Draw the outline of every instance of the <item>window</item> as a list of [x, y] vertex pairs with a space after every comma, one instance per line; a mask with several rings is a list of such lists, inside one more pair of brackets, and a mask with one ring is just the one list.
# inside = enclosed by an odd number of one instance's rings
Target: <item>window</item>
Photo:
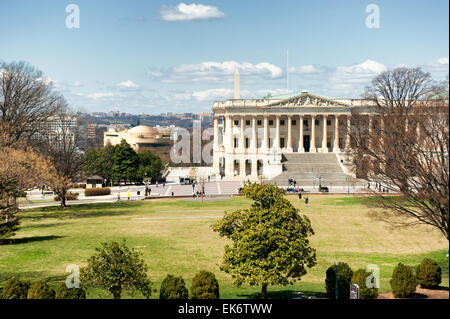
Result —
[[234, 120], [234, 125], [239, 125], [239, 121], [238, 120]]
[[257, 120], [257, 125], [260, 126], [262, 125], [262, 121], [261, 120]]
[[296, 124], [296, 120], [292, 120], [292, 125], [295, 126]]
[[269, 138], [269, 148], [272, 148], [273, 146], [273, 139], [271, 138]]
[[315, 121], [315, 125], [319, 125], [319, 120], [317, 118]]
[[327, 126], [330, 126], [331, 124], [331, 120], [327, 119]]
[[238, 148], [238, 138], [234, 138], [234, 148]]
[[283, 126], [285, 125], [285, 120], [280, 120], [280, 125]]
[[249, 148], [250, 146], [250, 142], [249, 138], [246, 138], [245, 141], [245, 148]]
[[284, 138], [280, 138], [280, 148], [284, 148], [285, 146], [285, 139]]
[[308, 120], [304, 119], [306, 120], [303, 120], [303, 123], [305, 127], [308, 127]]
[[268, 123], [269, 121], [269, 126], [272, 126], [273, 124], [273, 120], [269, 120]]
[[250, 124], [250, 120], [246, 120], [246, 125], [249, 126]]

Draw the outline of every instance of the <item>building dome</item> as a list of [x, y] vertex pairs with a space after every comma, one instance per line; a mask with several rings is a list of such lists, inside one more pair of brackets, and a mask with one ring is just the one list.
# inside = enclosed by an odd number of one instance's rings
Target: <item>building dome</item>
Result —
[[128, 134], [135, 136], [152, 137], [158, 134], [158, 130], [152, 127], [143, 125], [138, 125], [140, 126], [133, 127], [132, 129], [128, 130]]

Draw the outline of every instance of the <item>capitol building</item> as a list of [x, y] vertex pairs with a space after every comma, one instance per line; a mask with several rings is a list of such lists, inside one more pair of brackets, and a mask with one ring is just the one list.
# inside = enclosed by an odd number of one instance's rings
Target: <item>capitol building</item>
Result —
[[348, 133], [352, 126], [352, 110], [367, 115], [367, 122], [369, 131], [377, 121], [377, 116], [369, 106], [369, 102], [361, 99], [337, 98], [328, 98], [304, 91], [283, 96], [258, 99], [241, 99], [239, 95], [239, 75], [236, 73], [234, 98], [215, 102], [213, 107], [214, 119], [213, 173], [225, 180], [247, 180], [256, 181], [262, 179], [271, 180], [283, 185], [290, 177], [307, 186], [320, 183], [319, 179], [337, 185], [343, 185], [356, 176], [350, 171], [352, 142]]

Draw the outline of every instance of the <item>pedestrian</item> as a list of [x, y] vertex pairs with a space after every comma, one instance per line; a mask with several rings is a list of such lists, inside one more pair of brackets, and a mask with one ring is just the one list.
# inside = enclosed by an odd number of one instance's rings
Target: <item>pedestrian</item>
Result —
[[163, 188], [165, 188], [165, 182], [163, 182]]
[[296, 180], [294, 180], [294, 187], [296, 187]]
[[210, 182], [210, 176], [208, 174], [208, 182]]
[[302, 196], [301, 192], [299, 192], [298, 195], [299, 200], [301, 200]]
[[130, 200], [130, 192], [128, 192], [127, 195], [128, 200]]
[[307, 195], [305, 198], [305, 205], [306, 207], [309, 201], [309, 199]]
[[117, 200], [120, 201], [120, 191], [117, 195]]
[[174, 192], [172, 192], [171, 195], [174, 196]]
[[156, 186], [158, 189], [158, 181], [156, 181]]

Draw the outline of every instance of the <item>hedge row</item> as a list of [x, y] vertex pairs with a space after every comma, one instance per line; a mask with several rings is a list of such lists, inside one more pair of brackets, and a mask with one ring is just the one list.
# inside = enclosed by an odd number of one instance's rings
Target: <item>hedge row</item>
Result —
[[[191, 299], [219, 299], [219, 285], [213, 273], [206, 271], [201, 271], [193, 278], [190, 290], [191, 292]], [[161, 284], [160, 293], [160, 299], [188, 299], [188, 291], [185, 285], [185, 281], [182, 277], [178, 277], [168, 274]]]
[[110, 195], [111, 193], [111, 189], [109, 188], [87, 188], [89, 189], [85, 189], [84, 192], [85, 196], [93, 196]]
[[83, 288], [67, 288], [65, 283], [61, 283], [56, 290], [48, 286], [46, 282], [40, 281], [31, 284], [13, 277], [7, 281], [3, 288], [1, 298], [4, 299], [85, 299], [86, 295]]

